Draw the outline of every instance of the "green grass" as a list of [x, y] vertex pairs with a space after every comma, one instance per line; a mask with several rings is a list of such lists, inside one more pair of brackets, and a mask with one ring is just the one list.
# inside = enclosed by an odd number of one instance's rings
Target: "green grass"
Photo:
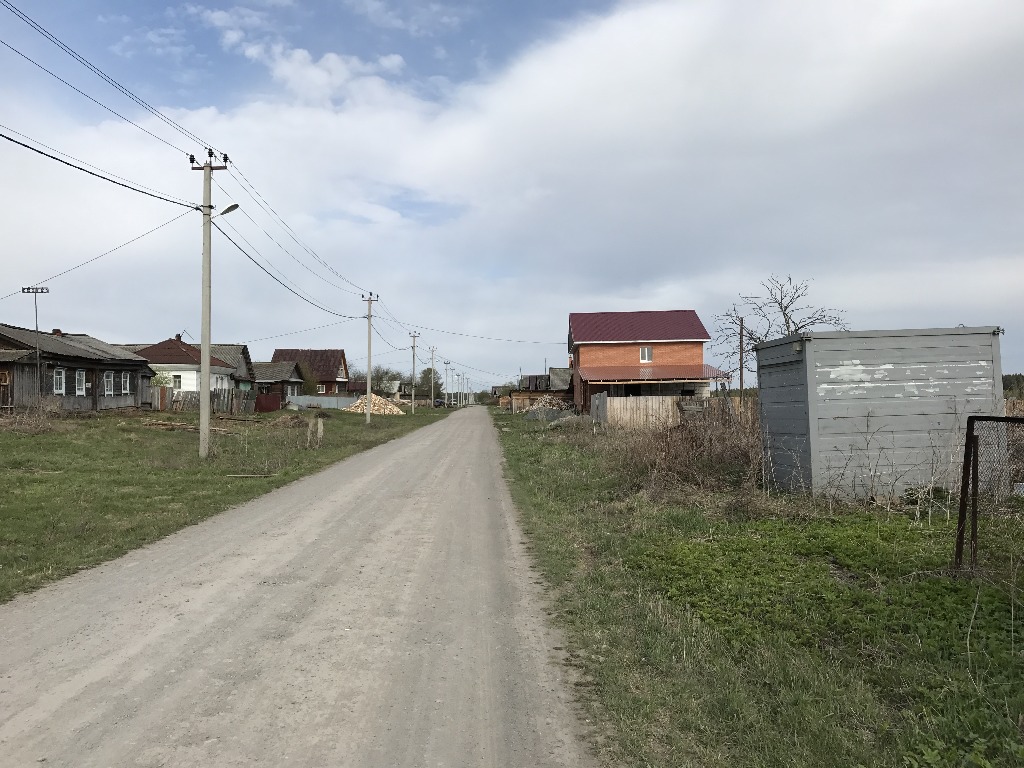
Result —
[[944, 515], [920, 515], [918, 511], [830, 507], [796, 495], [766, 498], [755, 488], [730, 479], [698, 489], [666, 476], [668, 464], [636, 458], [660, 454], [658, 440], [577, 432], [562, 434], [501, 413], [496, 416], [507, 460], [506, 471], [538, 563], [551, 586], [559, 620], [566, 631], [573, 661], [583, 671], [582, 697], [607, 734], [600, 748], [616, 764], [643, 766], [1002, 766], [1023, 765], [1024, 659], [1020, 622], [1024, 507], [982, 525], [979, 575], [953, 579], [948, 571], [955, 531]]
[[[95, 418], [67, 418], [44, 421], [0, 420], [0, 586], [0, 602], [88, 566], [103, 562], [358, 453], [445, 417], [447, 410], [418, 409], [415, 416], [374, 416], [368, 426], [363, 415], [331, 411], [324, 421], [324, 440], [319, 450], [306, 450], [307, 430], [303, 419], [290, 412], [261, 415], [256, 421], [212, 420], [213, 427], [231, 430], [229, 434], [213, 433], [209, 460], [198, 459], [198, 433], [187, 431], [165, 431], [146, 423], [155, 420], [196, 425], [195, 414], [105, 414]], [[267, 475], [235, 478], [229, 475]]]

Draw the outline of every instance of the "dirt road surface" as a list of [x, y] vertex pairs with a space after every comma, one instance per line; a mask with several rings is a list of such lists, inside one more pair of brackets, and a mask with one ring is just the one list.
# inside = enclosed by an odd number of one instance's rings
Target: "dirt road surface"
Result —
[[487, 412], [471, 407], [402, 439], [386, 444], [121, 558], [0, 606], [0, 766], [159, 766], [462, 767], [592, 766], [582, 735], [586, 726], [571, 703], [570, 685], [533, 580], [500, 467], [500, 450]]

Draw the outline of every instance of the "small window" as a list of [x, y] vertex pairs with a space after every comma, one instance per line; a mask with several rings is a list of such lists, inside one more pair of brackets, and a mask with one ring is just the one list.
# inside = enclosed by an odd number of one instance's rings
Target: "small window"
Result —
[[78, 369], [75, 373], [75, 382], [76, 396], [85, 396], [86, 392], [86, 370]]
[[180, 390], [182, 385], [182, 377], [179, 375], [172, 375], [172, 386], [174, 390]]
[[121, 379], [121, 394], [130, 394], [131, 388], [131, 374], [128, 372], [122, 372]]
[[114, 371], [105, 371], [103, 379], [104, 392], [104, 396], [112, 396], [114, 393]]
[[653, 361], [653, 350], [651, 346], [644, 346], [640, 348], [640, 362], [645, 363], [649, 363]]
[[317, 393], [320, 394], [325, 394], [326, 392], [326, 385], [322, 384], [318, 384], [317, 387]]
[[65, 395], [65, 369], [61, 368], [55, 368], [53, 378], [53, 395]]

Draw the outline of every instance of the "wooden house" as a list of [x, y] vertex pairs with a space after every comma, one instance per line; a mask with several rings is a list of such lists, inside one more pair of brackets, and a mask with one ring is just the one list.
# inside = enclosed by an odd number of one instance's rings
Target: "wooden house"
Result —
[[87, 335], [66, 333], [57, 328], [49, 333], [0, 324], [0, 408], [11, 409], [32, 407], [41, 403], [67, 411], [96, 411], [115, 408], [148, 406], [150, 402], [150, 380], [154, 373], [144, 358], [116, 346]]
[[272, 358], [273, 363], [291, 362], [299, 364], [309, 371], [316, 382], [316, 394], [338, 395], [347, 393], [348, 371], [344, 349], [275, 349]]

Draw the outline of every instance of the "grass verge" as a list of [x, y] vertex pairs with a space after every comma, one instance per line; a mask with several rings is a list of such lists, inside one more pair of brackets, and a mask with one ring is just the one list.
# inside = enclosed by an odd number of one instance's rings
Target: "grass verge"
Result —
[[[214, 419], [209, 460], [198, 459], [198, 434], [185, 428], [197, 424], [197, 414], [111, 413], [92, 418], [0, 419], [0, 597], [0, 602], [76, 571], [110, 559], [372, 447], [444, 418], [448, 410], [419, 409], [416, 414], [399, 417], [375, 416], [368, 426], [363, 415], [329, 411], [320, 449], [307, 449], [307, 418], [291, 412], [261, 415], [250, 420]], [[157, 427], [154, 422], [174, 422], [183, 428], [173, 430]]]
[[[1007, 766], [1024, 765], [1024, 647], [1020, 627], [1023, 505], [983, 521], [980, 569], [974, 578], [953, 579], [948, 572], [955, 527], [942, 510], [848, 508], [796, 496], [766, 497], [741, 470], [750, 445], [721, 436], [596, 433], [588, 429], [551, 429], [496, 411], [509, 482], [537, 561], [551, 587], [559, 621], [567, 633], [572, 659], [583, 671], [582, 698], [594, 717], [606, 727], [600, 750], [615, 764], [638, 766]], [[735, 462], [721, 454], [711, 463], [700, 459], [733, 444]]]

